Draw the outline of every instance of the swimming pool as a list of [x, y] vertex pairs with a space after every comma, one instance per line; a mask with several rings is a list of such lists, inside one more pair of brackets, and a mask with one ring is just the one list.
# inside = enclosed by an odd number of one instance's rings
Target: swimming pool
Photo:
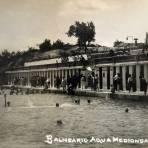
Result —
[[[11, 107], [4, 108], [4, 99], [2, 95], [0, 97], [0, 148], [17, 148], [15, 147], [24, 148], [58, 148], [56, 147], [65, 148], [77, 147], [86, 148], [99, 148], [97, 147], [108, 148], [112, 147], [115, 148], [121, 147], [131, 148], [148, 147], [148, 144], [125, 144], [117, 142], [113, 143], [107, 142], [102, 143], [93, 141], [92, 143], [78, 143], [54, 142], [51, 144], [46, 144], [46, 135], [52, 135], [53, 137], [66, 138], [85, 138], [89, 140], [93, 137], [95, 138], [102, 139], [112, 138], [113, 137], [134, 139], [143, 138], [148, 138], [148, 107], [147, 103], [118, 100], [114, 100], [99, 98], [88, 98], [92, 101], [89, 105], [87, 101], [88, 97], [83, 97], [63, 95], [53, 94], [32, 94], [30, 95], [8, 95], [7, 100], [11, 102]], [[74, 103], [74, 99], [80, 99], [80, 105]], [[63, 124], [61, 125], [57, 125], [57, 120], [61, 120]], [[60, 107], [55, 107], [56, 103], [60, 103]], [[125, 108], [129, 108], [129, 112], [125, 113]]]

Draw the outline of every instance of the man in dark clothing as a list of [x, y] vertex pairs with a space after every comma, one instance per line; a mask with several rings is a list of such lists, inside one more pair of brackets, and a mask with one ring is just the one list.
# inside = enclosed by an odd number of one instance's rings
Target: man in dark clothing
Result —
[[142, 90], [144, 91], [144, 95], [146, 95], [147, 91], [147, 83], [144, 77], [141, 78]]
[[59, 89], [61, 84], [61, 80], [57, 75], [56, 81], [56, 85], [57, 89]]

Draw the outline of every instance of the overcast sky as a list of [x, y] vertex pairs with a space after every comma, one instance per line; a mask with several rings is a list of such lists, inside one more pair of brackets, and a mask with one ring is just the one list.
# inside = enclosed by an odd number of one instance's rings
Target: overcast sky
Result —
[[30, 46], [35, 47], [37, 43], [41, 43], [45, 38], [51, 39], [52, 42], [59, 38], [65, 42], [69, 42], [74, 43], [76, 40], [73, 38], [68, 38], [66, 34], [70, 25], [74, 23], [76, 20], [81, 21], [93, 21], [95, 25], [96, 29], [96, 43], [108, 46], [112, 46], [114, 41], [117, 39], [125, 41], [126, 36], [134, 36], [140, 39], [138, 40], [143, 42], [145, 38], [145, 34], [148, 30], [148, 0], [0, 0], [0, 50], [4, 49], [15, 50], [26, 50]]

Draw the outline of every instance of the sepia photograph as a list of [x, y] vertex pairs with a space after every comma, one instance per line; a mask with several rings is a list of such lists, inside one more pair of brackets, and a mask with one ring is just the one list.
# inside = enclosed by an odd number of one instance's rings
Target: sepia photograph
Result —
[[147, 18], [148, 10], [148, 0], [0, 0], [0, 148], [148, 148], [148, 49], [148, 22]]

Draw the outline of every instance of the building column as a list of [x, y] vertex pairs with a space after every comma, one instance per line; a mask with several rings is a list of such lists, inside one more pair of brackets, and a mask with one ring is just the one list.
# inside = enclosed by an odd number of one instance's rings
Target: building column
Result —
[[133, 65], [129, 65], [129, 75], [130, 73], [132, 77], [133, 71]]
[[11, 85], [15, 84], [14, 83], [14, 75], [15, 74], [11, 73]]
[[11, 78], [11, 74], [9, 73], [8, 74], [9, 78], [9, 82], [8, 82], [10, 86], [11, 84], [11, 80], [12, 82]]
[[23, 85], [26, 86], [27, 85], [25, 80], [26, 78], [26, 72], [24, 72], [23, 75]]
[[42, 77], [44, 77], [44, 71], [42, 71]]
[[73, 75], [73, 69], [70, 69], [70, 74], [72, 78]]
[[50, 86], [52, 89], [53, 84], [52, 79], [53, 74], [52, 76], [52, 70], [50, 70]]
[[52, 74], [51, 73], [52, 71], [50, 69], [49, 73], [49, 77], [50, 85], [50, 89], [52, 86]]
[[136, 83], [137, 91], [140, 91], [140, 78], [139, 80], [140, 72], [140, 65], [138, 63], [136, 66]]
[[25, 86], [29, 85], [28, 84], [27, 77], [27, 72], [25, 72]]
[[8, 73], [10, 79], [9, 84], [10, 85], [12, 85], [12, 74], [10, 73]]
[[12, 79], [12, 83], [14, 86], [14, 81], [16, 77], [16, 75], [17, 74], [13, 73]]
[[24, 86], [24, 82], [25, 74], [26, 73], [22, 72], [22, 86]]
[[50, 73], [50, 77], [51, 87], [53, 87], [53, 70], [51, 70]]
[[65, 69], [63, 69], [63, 77], [65, 77]]
[[148, 82], [148, 65], [146, 64], [144, 64], [144, 77], [147, 82]]
[[60, 79], [59, 71], [57, 68], [57, 77], [59, 77]]
[[42, 77], [45, 77], [45, 71], [42, 71]]
[[100, 81], [99, 74], [99, 68], [97, 66], [97, 70], [96, 73], [98, 76], [98, 87], [97, 85], [98, 89], [100, 89], [100, 83], [99, 79]]
[[[79, 69], [77, 67], [76, 72], [76, 76], [79, 77]], [[77, 89], [78, 89], [80, 84], [81, 78], [79, 81], [78, 79]]]
[[47, 71], [45, 71], [45, 78], [47, 81], [48, 76], [47, 78]]
[[64, 72], [63, 69], [60, 70], [61, 74], [61, 75], [62, 80], [64, 76]]
[[123, 91], [126, 91], [126, 66], [123, 65], [122, 68], [122, 83]]
[[46, 74], [48, 80], [49, 78], [49, 69], [47, 72], [47, 76]]
[[60, 79], [61, 77], [61, 70], [59, 69], [57, 69], [57, 75]]
[[102, 67], [103, 80], [103, 89], [107, 90], [107, 67]]
[[76, 75], [75, 74], [75, 69], [72, 69], [72, 76]]
[[[78, 69], [79, 68], [75, 69], [76, 75], [80, 74], [79, 73]], [[95, 72], [95, 74], [96, 74], [96, 73]]]
[[46, 71], [44, 71], [44, 78], [46, 78]]
[[62, 71], [58, 70], [58, 75], [61, 79], [61, 72]]
[[113, 67], [110, 67], [110, 84], [113, 85]]
[[20, 82], [21, 87], [22, 85], [22, 72], [20, 72], [19, 74]]
[[72, 74], [71, 69], [69, 69], [69, 75], [71, 78]]
[[25, 86], [24, 82], [25, 76], [26, 78], [26, 73], [24, 72], [22, 72], [22, 86]]
[[25, 72], [25, 85], [28, 86], [28, 72]]
[[31, 75], [31, 71], [29, 71], [28, 74], [28, 85], [31, 86], [31, 80], [32, 76]]
[[31, 72], [28, 72], [28, 86], [31, 86], [30, 80], [31, 82], [30, 73]]
[[11, 85], [11, 75], [12, 74], [8, 73], [8, 79], [9, 77], [8, 81], [8, 85]]
[[55, 78], [54, 69], [52, 72], [52, 84], [53, 84], [52, 86], [54, 89], [55, 85], [54, 87], [55, 82]]
[[40, 77], [42, 77], [42, 71], [40, 71], [39, 74]]
[[120, 75], [120, 66], [116, 66], [116, 74], [118, 74], [119, 73]]
[[53, 72], [55, 72], [55, 78], [57, 78], [58, 74], [57, 69]]
[[39, 70], [38, 74], [39, 78], [41, 76], [41, 72]]
[[7, 74], [7, 83], [5, 84], [9, 85], [10, 83], [10, 76], [7, 72], [6, 76]]
[[67, 81], [67, 69], [65, 69], [65, 77]]
[[66, 69], [67, 73], [67, 78], [69, 75], [69, 69]]
[[51, 87], [51, 71], [48, 71], [48, 78], [50, 83], [49, 84], [50, 89]]

